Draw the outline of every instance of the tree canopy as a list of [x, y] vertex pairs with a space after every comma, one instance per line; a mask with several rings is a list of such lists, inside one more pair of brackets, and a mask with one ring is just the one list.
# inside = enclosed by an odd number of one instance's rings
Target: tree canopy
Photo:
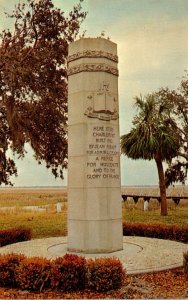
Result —
[[171, 90], [168, 88], [162, 88], [156, 93], [162, 104], [169, 106], [170, 114], [172, 118], [176, 121], [178, 131], [180, 136], [181, 146], [175, 157], [168, 161], [168, 168], [165, 173], [166, 181], [166, 187], [174, 183], [179, 182], [184, 183], [187, 178], [188, 164], [188, 73], [185, 71], [185, 75], [181, 81], [180, 85], [177, 91], [175, 90]]
[[67, 66], [68, 44], [74, 40], [78, 34], [82, 21], [86, 18], [86, 13], [82, 11], [81, 0], [67, 16], [59, 9], [55, 8], [51, 0], [40, 0], [36, 2], [33, 0], [29, 0], [22, 4], [18, 4], [10, 17], [14, 19], [14, 27], [13, 31], [5, 30], [0, 34], [0, 184], [11, 184], [10, 176], [17, 173], [17, 169], [14, 161], [7, 154], [8, 149], [12, 149], [12, 151], [22, 157], [25, 155], [24, 144], [29, 143], [34, 151], [35, 157], [39, 163], [45, 162], [47, 168], [51, 168], [53, 175], [63, 177], [63, 170], [67, 165]]

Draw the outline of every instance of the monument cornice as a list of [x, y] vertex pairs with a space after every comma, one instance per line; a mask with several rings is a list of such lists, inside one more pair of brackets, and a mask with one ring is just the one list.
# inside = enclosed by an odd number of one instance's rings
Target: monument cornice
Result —
[[75, 53], [75, 54], [69, 56], [68, 58], [68, 62], [69, 62], [82, 58], [106, 58], [115, 62], [118, 63], [118, 56], [111, 53], [99, 50], [86, 50], [84, 51]]
[[82, 64], [81, 64], [71, 67], [68, 68], [68, 76], [76, 74], [82, 72], [104, 72], [112, 74], [116, 76], [120, 75], [119, 74], [118, 69], [107, 64], [103, 63], [98, 64], [88, 63], [84, 63]]

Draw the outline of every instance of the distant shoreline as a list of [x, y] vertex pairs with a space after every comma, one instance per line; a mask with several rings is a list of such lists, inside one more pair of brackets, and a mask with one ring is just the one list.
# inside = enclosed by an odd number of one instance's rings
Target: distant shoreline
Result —
[[[9, 190], [30, 189], [41, 189], [45, 190], [56, 189], [67, 189], [67, 186], [0, 186], [0, 191], [3, 190]], [[135, 188], [137, 189], [142, 188], [146, 189], [159, 188], [159, 186], [157, 185], [122, 185], [121, 188], [124, 189]], [[167, 189], [174, 189], [178, 188], [187, 189], [188, 187], [188, 185], [174, 185], [176, 186], [171, 186]]]
[[[30, 190], [67, 190], [67, 186], [0, 186], [0, 191], [8, 191]], [[133, 189], [159, 189], [159, 186], [157, 185], [122, 185], [121, 188], [122, 190]], [[171, 186], [166, 190], [181, 189], [188, 189], [188, 185], [177, 185], [173, 186]]]

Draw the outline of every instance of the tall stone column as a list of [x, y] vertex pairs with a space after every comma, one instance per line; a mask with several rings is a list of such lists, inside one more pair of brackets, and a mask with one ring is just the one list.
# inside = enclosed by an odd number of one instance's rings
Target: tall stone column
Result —
[[107, 253], [122, 250], [123, 246], [122, 223], [121, 200], [120, 163], [119, 128], [118, 95], [118, 74], [117, 63], [118, 61], [116, 44], [103, 38], [83, 38], [69, 45], [68, 74], [68, 109], [69, 113], [68, 118], [69, 127], [68, 134], [68, 201], [68, 250], [72, 251], [88, 253]]

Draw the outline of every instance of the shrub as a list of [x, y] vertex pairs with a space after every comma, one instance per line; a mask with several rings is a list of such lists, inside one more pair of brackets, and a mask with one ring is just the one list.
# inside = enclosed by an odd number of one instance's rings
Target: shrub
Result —
[[186, 252], [184, 252], [183, 255], [183, 259], [184, 271], [187, 275], [188, 277], [188, 251]]
[[173, 240], [186, 243], [188, 242], [188, 226], [184, 227], [180, 227], [175, 225], [169, 226], [171, 225], [156, 224], [152, 224], [132, 223], [125, 223], [124, 221], [123, 226], [123, 235], [130, 236], [136, 236], [149, 237], [156, 238]]
[[53, 261], [52, 262], [56, 268], [56, 269], [53, 276], [52, 277], [52, 283], [53, 287], [61, 289], [65, 291], [69, 291], [80, 290], [85, 288], [86, 274], [87, 269], [86, 266], [86, 259], [83, 257], [78, 256], [73, 254], [67, 254], [62, 257], [59, 257]]
[[188, 226], [184, 227], [180, 228], [182, 227], [176, 226], [174, 224], [173, 228], [173, 232], [174, 240], [181, 242], [188, 243]]
[[188, 251], [186, 252], [184, 252], [183, 255], [184, 260], [188, 263]]
[[26, 257], [24, 255], [20, 254], [16, 254], [12, 253], [13, 254], [8, 254], [0, 255], [0, 285], [6, 287], [12, 287], [12, 288], [17, 286], [16, 272], [16, 268], [18, 267], [22, 260], [24, 260]]
[[17, 278], [17, 282], [19, 287], [24, 290], [25, 289], [32, 291], [36, 291], [40, 290], [41, 291], [42, 289], [49, 288], [51, 284], [50, 279], [52, 272], [53, 274], [51, 262], [48, 259], [39, 257], [33, 257], [31, 258], [27, 258], [21, 261], [19, 265], [16, 270]]
[[117, 289], [121, 287], [125, 277], [125, 271], [119, 259], [113, 258], [99, 258], [95, 259], [89, 259], [87, 263], [88, 267], [88, 274], [87, 283], [88, 287], [97, 291], [103, 292], [108, 290]]
[[4, 230], [0, 230], [0, 247], [10, 244], [18, 242], [26, 241], [31, 239], [32, 235], [32, 230], [29, 228], [20, 228], [14, 229], [14, 228], [12, 229]]
[[43, 289], [54, 288], [58, 288], [64, 291], [70, 291], [81, 290], [86, 287], [98, 291], [108, 291], [108, 290], [120, 288], [124, 280], [125, 272], [119, 260], [115, 258], [102, 258], [86, 260], [85, 258], [72, 254], [67, 254], [52, 261], [45, 258], [37, 257], [28, 258], [21, 254], [13, 254], [0, 255], [0, 285], [5, 287], [18, 288], [31, 291], [42, 291]]

